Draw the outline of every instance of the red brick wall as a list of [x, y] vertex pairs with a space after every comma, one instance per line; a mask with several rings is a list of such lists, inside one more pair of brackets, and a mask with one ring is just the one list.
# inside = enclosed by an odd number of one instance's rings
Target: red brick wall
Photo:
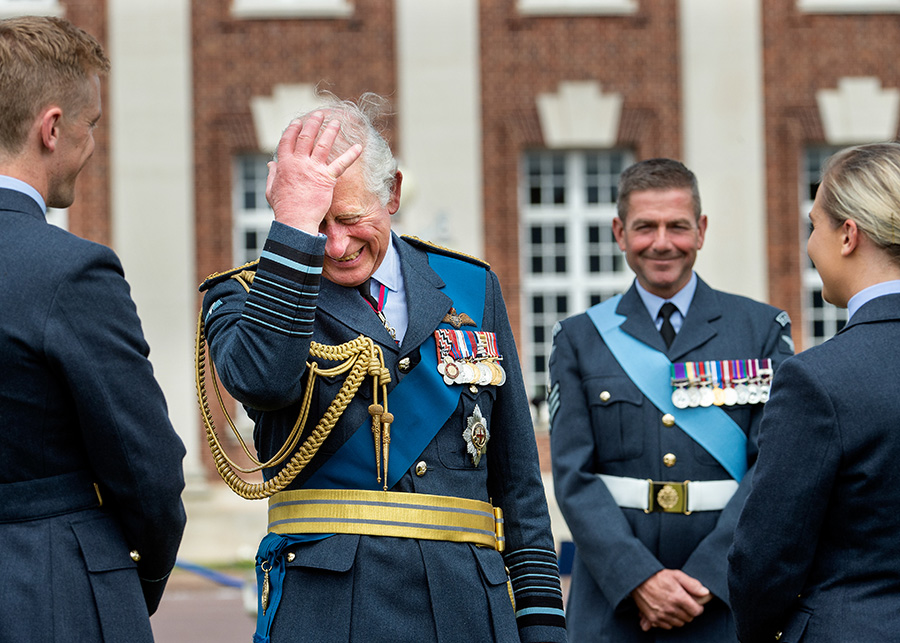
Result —
[[770, 300], [775, 305], [786, 309], [794, 322], [793, 333], [796, 345], [802, 347], [801, 278], [805, 258], [801, 253], [802, 243], [799, 216], [800, 198], [798, 183], [803, 151], [809, 144], [825, 144], [824, 133], [818, 111], [815, 94], [818, 89], [836, 89], [838, 78], [846, 76], [874, 76], [879, 78], [883, 87], [900, 87], [900, 69], [896, 65], [900, 52], [900, 15], [820, 15], [804, 14], [796, 9], [794, 0], [763, 0], [763, 13], [767, 206], [769, 281]]
[[519, 294], [520, 286], [518, 235], [518, 163], [524, 150], [533, 147], [544, 147], [535, 102], [538, 93], [556, 93], [560, 81], [598, 80], [603, 92], [621, 93], [624, 100], [619, 132], [619, 145], [633, 149], [637, 159], [658, 156], [681, 156], [681, 132], [677, 18], [677, 4], [667, 0], [642, 0], [638, 14], [622, 17], [526, 17], [517, 13], [515, 0], [481, 1], [480, 15], [485, 234], [485, 257], [500, 276], [508, 305], [512, 327], [518, 335], [520, 326]]
[[[94, 132], [95, 148], [93, 156], [79, 176], [76, 186], [76, 198], [68, 212], [69, 230], [79, 236], [107, 245], [111, 244], [111, 216], [109, 158], [109, 134], [110, 114], [108, 77], [101, 80], [101, 98], [103, 109], [103, 117]], [[93, 35], [104, 47], [108, 56], [106, 3], [102, 0], [63, 0], [59, 3], [65, 7], [65, 16], [69, 21]], [[117, 62], [112, 60], [112, 66]]]
[[388, 96], [396, 96], [396, 77], [393, 2], [389, 0], [355, 0], [353, 18], [337, 20], [234, 20], [230, 15], [231, 0], [205, 0], [192, 3], [195, 153], [197, 248], [197, 280], [231, 265], [232, 160], [236, 154], [258, 152], [249, 105], [251, 96], [270, 96], [275, 84], [318, 83], [343, 98], [356, 98], [363, 92], [372, 91]]

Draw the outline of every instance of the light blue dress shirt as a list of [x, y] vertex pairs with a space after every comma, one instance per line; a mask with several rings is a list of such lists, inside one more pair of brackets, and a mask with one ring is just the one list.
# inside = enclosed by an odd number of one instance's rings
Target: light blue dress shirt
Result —
[[866, 303], [878, 297], [889, 294], [900, 294], [900, 280], [894, 280], [879, 283], [861, 290], [851, 297], [847, 305], [848, 317], [852, 317], [855, 312]]
[[651, 293], [641, 286], [639, 282], [635, 282], [638, 293], [653, 321], [658, 331], [662, 325], [662, 319], [659, 315], [661, 307], [667, 302], [673, 303], [677, 310], [671, 315], [670, 320], [677, 335], [682, 326], [696, 291], [697, 283], [696, 273], [692, 272], [689, 282], [677, 293], [669, 299], [664, 299]]
[[372, 296], [378, 301], [380, 293], [380, 285], [383, 284], [387, 288], [384, 304], [382, 311], [388, 322], [395, 331], [397, 341], [401, 344], [408, 326], [409, 319], [404, 282], [401, 269], [399, 254], [393, 243], [393, 237], [391, 236], [386, 254], [381, 264], [373, 274], [370, 288]]
[[47, 207], [43, 198], [37, 190], [30, 185], [18, 179], [0, 174], [0, 188], [10, 189], [24, 194], [29, 196], [37, 202], [46, 217]]

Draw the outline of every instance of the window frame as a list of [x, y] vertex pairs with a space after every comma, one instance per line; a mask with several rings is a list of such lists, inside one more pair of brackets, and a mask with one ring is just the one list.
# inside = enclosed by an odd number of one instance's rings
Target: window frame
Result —
[[[520, 269], [522, 287], [520, 292], [522, 369], [529, 395], [533, 398], [541, 398], [546, 388], [553, 328], [557, 322], [627, 289], [635, 278], [612, 234], [611, 222], [617, 215], [615, 200], [618, 176], [633, 160], [632, 151], [622, 148], [603, 149], [533, 149], [524, 151], [520, 160]], [[550, 176], [540, 175], [540, 187], [552, 194], [561, 176], [564, 195], [562, 204], [551, 197], [536, 204], [532, 190], [535, 186], [531, 170], [534, 157], [543, 157], [545, 166], [552, 166], [551, 158], [562, 159], [563, 174]], [[599, 186], [597, 202], [589, 201], [588, 192], [590, 184], [587, 169], [591, 157], [608, 160], [605, 170], [596, 174], [597, 178], [606, 176], [605, 184]], [[551, 231], [552, 238], [559, 227], [566, 231], [562, 243], [555, 239], [534, 243], [531, 232], [537, 227]], [[540, 272], [533, 271], [532, 260], [538, 256], [551, 259], [551, 265]], [[561, 256], [565, 258], [565, 270], [558, 271], [554, 260]], [[599, 225], [599, 238], [592, 241], [590, 229]], [[595, 255], [599, 262], [598, 271], [592, 270], [591, 262]], [[542, 311], [536, 308], [539, 297], [543, 306]], [[565, 310], [558, 309], [564, 300]]]
[[[828, 340], [847, 323], [847, 311], [824, 301], [822, 297], [822, 280], [808, 256], [806, 246], [810, 232], [809, 214], [814, 202], [813, 185], [818, 185], [822, 163], [841, 147], [824, 145], [807, 145], [802, 152], [800, 171], [800, 212], [799, 223], [800, 227], [801, 283], [801, 306], [803, 325], [803, 349], [811, 348]], [[810, 163], [812, 154], [816, 155], [815, 168]], [[821, 327], [822, 332], [817, 332], [817, 327]]]
[[[258, 259], [274, 217], [273, 211], [265, 198], [265, 187], [267, 172], [267, 164], [271, 157], [256, 153], [236, 154], [233, 160], [232, 203], [232, 262], [237, 266]], [[255, 174], [253, 178], [253, 191], [255, 203], [253, 208], [245, 207], [245, 197], [248, 192], [247, 180], [245, 174], [245, 163], [255, 161]], [[245, 242], [247, 233], [255, 233], [257, 237], [256, 252], [250, 253]]]

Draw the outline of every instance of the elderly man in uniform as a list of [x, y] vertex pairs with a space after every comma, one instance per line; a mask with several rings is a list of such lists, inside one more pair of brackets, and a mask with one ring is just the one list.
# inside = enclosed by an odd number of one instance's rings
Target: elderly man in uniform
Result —
[[153, 641], [148, 614], [155, 612], [175, 558], [186, 520], [181, 500], [183, 445], [170, 424], [163, 395], [154, 378], [140, 324], [118, 259], [109, 248], [87, 241], [46, 223], [46, 207], [66, 208], [73, 203], [76, 179], [94, 150], [93, 132], [101, 116], [100, 79], [110, 65], [96, 39], [62, 19], [28, 17], [0, 21], [0, 255], [3, 259], [4, 288], [0, 291], [0, 419], [0, 639], [7, 641]]
[[[257, 555], [260, 600], [256, 641], [321, 643], [421, 641], [502, 642], [565, 641], [560, 585], [534, 436], [513, 337], [496, 275], [481, 261], [391, 233], [391, 217], [399, 208], [402, 176], [386, 142], [373, 126], [384, 101], [369, 93], [357, 103], [328, 98], [322, 107], [292, 122], [285, 130], [270, 168], [267, 195], [275, 216], [259, 262], [207, 279], [202, 314], [212, 360], [227, 390], [244, 405], [255, 422], [255, 441], [267, 481], [277, 484], [270, 500], [269, 531]], [[363, 346], [372, 379], [342, 399], [338, 390], [350, 380], [335, 371], [356, 342]], [[298, 443], [304, 444], [285, 468], [273, 465]]]
[[714, 290], [696, 276], [692, 268], [707, 228], [695, 176], [678, 161], [651, 158], [623, 171], [619, 185], [618, 217], [613, 220], [613, 233], [637, 279], [627, 292], [557, 325], [550, 362], [551, 444], [556, 497], [577, 545], [567, 613], [570, 641], [620, 643], [662, 641], [725, 643], [736, 640], [726, 585], [726, 555], [748, 483], [742, 479], [756, 457], [756, 434], [773, 368], [793, 352], [787, 313], [749, 299]]

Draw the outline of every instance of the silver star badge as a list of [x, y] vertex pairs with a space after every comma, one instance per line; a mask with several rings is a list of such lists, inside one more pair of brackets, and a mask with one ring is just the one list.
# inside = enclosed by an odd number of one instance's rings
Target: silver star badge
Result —
[[486, 448], [490, 435], [487, 426], [487, 420], [483, 416], [481, 411], [478, 405], [476, 405], [472, 414], [467, 420], [467, 427], [463, 433], [463, 437], [467, 444], [467, 450], [471, 457], [474, 466], [478, 466], [482, 457], [486, 452]]

